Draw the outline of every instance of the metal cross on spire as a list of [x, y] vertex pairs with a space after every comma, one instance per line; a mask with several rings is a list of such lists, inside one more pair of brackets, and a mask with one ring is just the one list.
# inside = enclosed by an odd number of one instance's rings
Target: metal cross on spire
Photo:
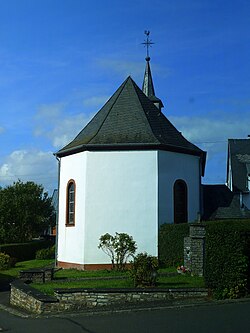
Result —
[[146, 30], [145, 29], [144, 33], [147, 37], [142, 44], [147, 48], [147, 54], [146, 61], [149, 61], [150, 60], [149, 53], [149, 46], [150, 48], [152, 44], [155, 44], [149, 39], [150, 31]]

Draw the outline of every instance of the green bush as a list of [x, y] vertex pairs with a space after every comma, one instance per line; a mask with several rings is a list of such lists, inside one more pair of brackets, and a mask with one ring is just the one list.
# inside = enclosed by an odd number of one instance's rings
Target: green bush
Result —
[[55, 244], [54, 246], [47, 248], [39, 250], [36, 253], [36, 259], [40, 260], [49, 259], [54, 259], [55, 257]]
[[53, 241], [47, 240], [39, 240], [37, 241], [33, 241], [25, 243], [10, 244], [0, 245], [0, 252], [3, 252], [7, 254], [11, 257], [16, 259], [18, 261], [23, 261], [35, 259], [36, 255], [36, 253], [39, 249], [46, 248], [53, 245], [54, 243]]
[[250, 238], [250, 220], [234, 220], [230, 221], [219, 221], [206, 223], [206, 235], [205, 258], [205, 282], [207, 287], [213, 290], [215, 297], [220, 299], [227, 298], [237, 298], [243, 296], [248, 292], [249, 286], [249, 276], [250, 256], [249, 252]]
[[130, 275], [134, 282], [135, 287], [140, 286], [155, 286], [157, 277], [158, 264], [158, 260], [156, 257], [149, 255], [146, 253], [140, 253], [136, 256], [135, 257], [131, 267], [130, 274]]
[[15, 266], [15, 260], [13, 259], [7, 254], [0, 252], [0, 270], [6, 270], [10, 268]]
[[184, 237], [189, 236], [189, 226], [186, 222], [182, 224], [165, 224], [161, 225], [159, 233], [159, 258], [160, 266], [165, 267], [177, 266], [183, 264], [184, 256]]

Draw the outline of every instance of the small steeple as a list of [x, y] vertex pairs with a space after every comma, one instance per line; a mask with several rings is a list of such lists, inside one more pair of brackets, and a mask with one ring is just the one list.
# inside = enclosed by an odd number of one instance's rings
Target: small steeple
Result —
[[147, 31], [144, 32], [147, 37], [145, 41], [141, 44], [144, 44], [147, 49], [147, 54], [145, 59], [146, 61], [146, 66], [144, 76], [142, 89], [144, 93], [159, 109], [160, 111], [163, 106], [163, 104], [161, 100], [155, 96], [155, 94], [152, 76], [150, 67], [150, 63], [149, 48], [153, 44], [154, 44], [149, 38], [150, 31], [145, 30]]

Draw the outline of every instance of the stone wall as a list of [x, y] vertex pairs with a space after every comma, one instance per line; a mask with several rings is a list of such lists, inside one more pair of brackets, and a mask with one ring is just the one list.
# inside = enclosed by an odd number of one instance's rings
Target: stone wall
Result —
[[204, 274], [204, 266], [205, 244], [205, 226], [197, 223], [198, 224], [191, 224], [190, 227], [190, 232], [189, 237], [185, 237], [184, 240], [184, 266], [190, 269], [192, 275], [203, 276]]
[[92, 307], [105, 306], [117, 304], [132, 303], [148, 302], [157, 301], [163, 301], [175, 299], [191, 298], [196, 297], [203, 297], [207, 296], [207, 291], [203, 289], [141, 289], [106, 289], [102, 290], [90, 289], [79, 289], [73, 290], [61, 289], [55, 291], [55, 295], [59, 302], [81, 304], [85, 307]]
[[48, 313], [59, 308], [59, 302], [55, 297], [51, 297], [42, 293], [19, 280], [17, 280], [11, 283], [10, 304], [36, 314]]
[[16, 281], [11, 284], [11, 295], [10, 300], [11, 304], [24, 309], [30, 312], [38, 314], [44, 314], [53, 312], [72, 311], [80, 310], [88, 308], [93, 308], [107, 306], [146, 302], [154, 302], [167, 301], [175, 299], [194, 298], [202, 298], [207, 297], [208, 294], [206, 289], [202, 288], [198, 289], [130, 289], [59, 289], [55, 291], [55, 297], [50, 297], [41, 293], [35, 289], [27, 285], [20, 281]]

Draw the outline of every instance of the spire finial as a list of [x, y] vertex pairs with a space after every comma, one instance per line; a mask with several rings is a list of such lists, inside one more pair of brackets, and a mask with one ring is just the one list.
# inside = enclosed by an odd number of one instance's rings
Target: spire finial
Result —
[[145, 61], [150, 61], [149, 52], [149, 46], [150, 48], [152, 44], [154, 44], [149, 38], [150, 32], [149, 30], [145, 30], [144, 33], [147, 37], [142, 44], [147, 48], [147, 55], [145, 59], [147, 60]]

